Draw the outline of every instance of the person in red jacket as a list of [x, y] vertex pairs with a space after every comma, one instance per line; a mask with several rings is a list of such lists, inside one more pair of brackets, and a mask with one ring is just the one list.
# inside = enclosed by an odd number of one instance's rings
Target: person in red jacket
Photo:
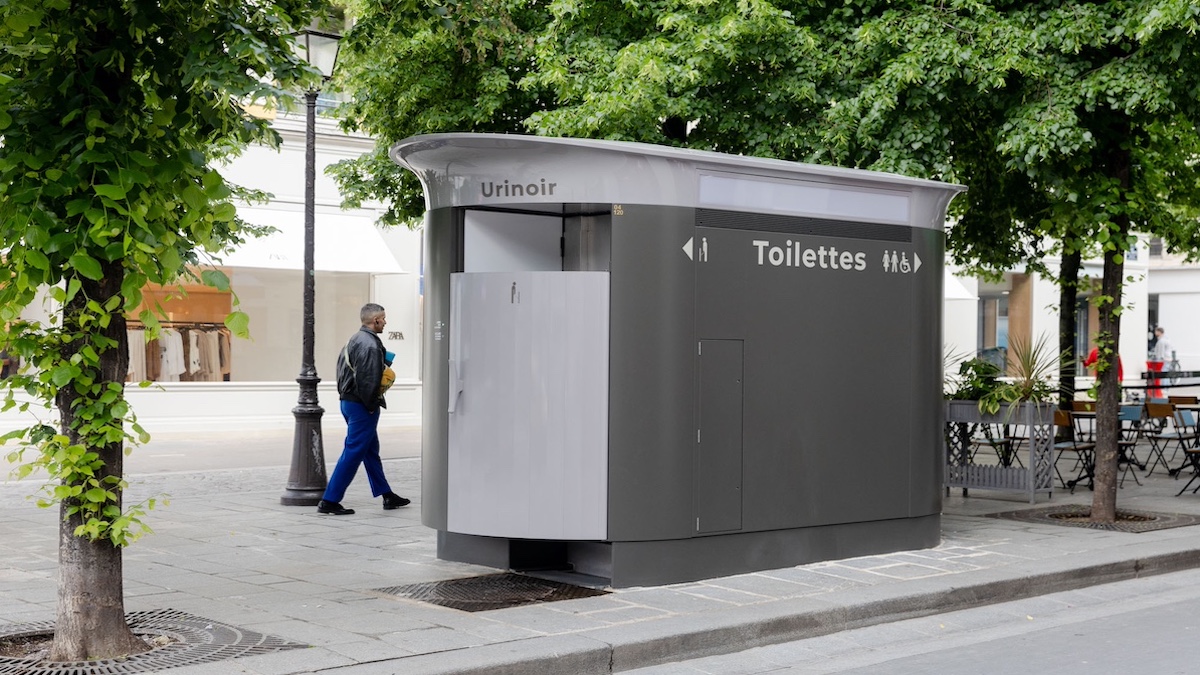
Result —
[[[1084, 367], [1091, 367], [1098, 362], [1099, 356], [1097, 347], [1094, 347], [1083, 362]], [[1123, 364], [1121, 361], [1119, 353], [1117, 356], [1118, 374], [1119, 382], [1123, 382], [1124, 378], [1123, 369]], [[1097, 372], [1095, 377], [1099, 377], [1099, 373]]]

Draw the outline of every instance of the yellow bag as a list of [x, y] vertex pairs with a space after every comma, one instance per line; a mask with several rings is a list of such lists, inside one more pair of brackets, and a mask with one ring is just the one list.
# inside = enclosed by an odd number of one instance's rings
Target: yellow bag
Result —
[[389, 367], [385, 366], [382, 376], [379, 392], [380, 396], [384, 395], [394, 383], [396, 377], [394, 371]]

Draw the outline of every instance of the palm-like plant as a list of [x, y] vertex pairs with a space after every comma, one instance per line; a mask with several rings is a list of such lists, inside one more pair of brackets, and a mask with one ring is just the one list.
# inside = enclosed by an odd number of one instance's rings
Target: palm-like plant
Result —
[[1070, 365], [1069, 353], [1065, 351], [1058, 352], [1044, 334], [1033, 342], [1015, 337], [1011, 341], [1008, 388], [1009, 392], [1007, 400], [1011, 402], [1051, 402], [1060, 391], [1056, 379], [1061, 371]]
[[1055, 379], [1062, 368], [1069, 363], [1067, 352], [1057, 353], [1045, 335], [1034, 341], [1015, 337], [1010, 340], [1007, 377], [994, 363], [978, 358], [961, 362], [953, 391], [948, 393], [948, 398], [959, 400], [977, 400], [980, 412], [991, 414], [998, 413], [1003, 403], [1039, 402], [1051, 402], [1058, 392]]

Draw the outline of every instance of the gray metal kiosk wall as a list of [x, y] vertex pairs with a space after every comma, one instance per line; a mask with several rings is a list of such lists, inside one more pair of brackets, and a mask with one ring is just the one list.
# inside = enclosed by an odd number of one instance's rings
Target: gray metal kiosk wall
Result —
[[941, 540], [941, 319], [944, 210], [961, 187], [883, 174], [630, 143], [480, 134], [443, 134], [409, 138], [392, 148], [392, 158], [421, 177], [426, 196], [422, 519], [439, 532], [438, 557], [512, 569], [563, 568], [607, 579], [615, 586], [662, 584], [874, 553], [934, 546]]

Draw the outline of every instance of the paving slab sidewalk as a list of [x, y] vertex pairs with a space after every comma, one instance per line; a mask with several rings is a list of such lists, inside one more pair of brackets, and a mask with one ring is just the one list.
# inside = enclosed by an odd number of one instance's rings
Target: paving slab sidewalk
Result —
[[[125, 551], [126, 611], [173, 609], [311, 647], [170, 669], [176, 675], [229, 673], [374, 675], [388, 673], [608, 673], [733, 651], [913, 617], [1200, 566], [1200, 527], [1183, 527], [1135, 534], [996, 519], [985, 514], [1029, 508], [1023, 495], [976, 491], [964, 499], [956, 489], [944, 502], [943, 541], [936, 548], [812, 564], [661, 587], [617, 589], [603, 596], [472, 613], [422, 603], [379, 592], [386, 587], [494, 573], [494, 569], [437, 560], [434, 532], [420, 524], [420, 460], [412, 450], [413, 434], [385, 443], [386, 470], [396, 491], [415, 500], [409, 508], [383, 512], [360, 475], [344, 500], [359, 513], [344, 517], [320, 516], [311, 508], [279, 505], [289, 468], [278, 463], [280, 438], [242, 435], [240, 450], [247, 459], [240, 468], [171, 471], [162, 464], [131, 462], [129, 500], [168, 495], [169, 503], [149, 516], [155, 532]], [[5, 543], [0, 571], [0, 627], [53, 620], [57, 564], [56, 513], [36, 508], [26, 497], [36, 485], [30, 480], [0, 484], [0, 541]], [[1120, 508], [1200, 516], [1200, 495], [1173, 496], [1182, 483], [1157, 474], [1120, 490]], [[200, 447], [226, 447], [230, 441], [179, 438], [154, 441], [149, 454], [186, 456]], [[1090, 502], [1090, 492], [1041, 497], [1038, 505]], [[274, 458], [274, 466], [260, 466], [259, 456]], [[327, 460], [337, 459], [327, 440]]]

